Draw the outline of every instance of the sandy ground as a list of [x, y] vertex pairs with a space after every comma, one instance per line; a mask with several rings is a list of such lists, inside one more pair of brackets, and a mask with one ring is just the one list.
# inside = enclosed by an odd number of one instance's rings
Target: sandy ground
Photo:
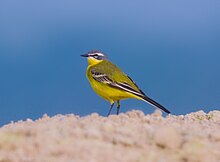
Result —
[[212, 111], [207, 114], [201, 111], [181, 116], [169, 115], [165, 118], [161, 116], [161, 112], [157, 110], [152, 114], [145, 116], [143, 112], [134, 110], [129, 112], [118, 115], [112, 115], [108, 117], [102, 117], [95, 113], [85, 117], [80, 117], [72, 114], [66, 115], [57, 115], [53, 117], [49, 117], [45, 115], [41, 118], [35, 121], [29, 119], [6, 125], [0, 128], [0, 162], [220, 162], [220, 111]]

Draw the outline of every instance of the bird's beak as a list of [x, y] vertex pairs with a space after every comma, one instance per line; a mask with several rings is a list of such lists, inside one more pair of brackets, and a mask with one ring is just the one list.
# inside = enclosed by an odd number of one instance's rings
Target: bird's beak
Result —
[[88, 57], [88, 54], [82, 54], [84, 55], [79, 55], [83, 57]]

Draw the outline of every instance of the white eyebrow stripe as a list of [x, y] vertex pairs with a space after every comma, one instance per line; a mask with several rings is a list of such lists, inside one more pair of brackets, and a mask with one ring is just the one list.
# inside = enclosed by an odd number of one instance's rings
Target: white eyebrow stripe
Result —
[[91, 54], [88, 55], [92, 57], [97, 56], [104, 57], [104, 54], [100, 53], [93, 53]]
[[97, 54], [99, 56], [105, 56], [101, 53], [94, 53]]

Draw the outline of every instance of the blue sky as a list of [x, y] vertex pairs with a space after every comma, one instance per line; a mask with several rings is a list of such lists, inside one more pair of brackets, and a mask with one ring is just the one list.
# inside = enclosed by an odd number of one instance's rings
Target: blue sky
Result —
[[[4, 0], [0, 2], [0, 120], [1, 124], [28, 118], [36, 119], [46, 113], [50, 115], [71, 113], [85, 115], [95, 112], [105, 116], [109, 108], [109, 104], [96, 95], [91, 89], [85, 76], [85, 72], [87, 64], [86, 60], [78, 56], [92, 49], [98, 49], [108, 54], [109, 59], [116, 64], [135, 81], [146, 94], [172, 111], [173, 114], [184, 114], [199, 110], [209, 111], [219, 109], [220, 103], [220, 66], [219, 62], [220, 58], [220, 1], [191, 0], [179, 1], [174, 0], [164, 1], [160, 0], [156, 1], [151, 0], [147, 1], [142, 0], [138, 1], [105, 1], [65, 0], [61, 1], [53, 0], [24, 1]], [[131, 100], [122, 101], [121, 111], [125, 112], [134, 109], [139, 109], [147, 113], [155, 111], [153, 107], [141, 101]]]

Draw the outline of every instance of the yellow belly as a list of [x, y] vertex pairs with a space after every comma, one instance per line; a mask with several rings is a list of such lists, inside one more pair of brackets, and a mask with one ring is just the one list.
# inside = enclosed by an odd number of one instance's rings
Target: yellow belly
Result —
[[140, 99], [140, 98], [128, 92], [111, 87], [103, 83], [101, 83], [97, 81], [92, 78], [93, 79], [89, 79], [89, 81], [91, 85], [91, 86], [96, 93], [100, 96], [106, 100], [107, 100], [111, 103], [115, 102], [116, 101], [125, 99], [129, 98], [133, 98]]

